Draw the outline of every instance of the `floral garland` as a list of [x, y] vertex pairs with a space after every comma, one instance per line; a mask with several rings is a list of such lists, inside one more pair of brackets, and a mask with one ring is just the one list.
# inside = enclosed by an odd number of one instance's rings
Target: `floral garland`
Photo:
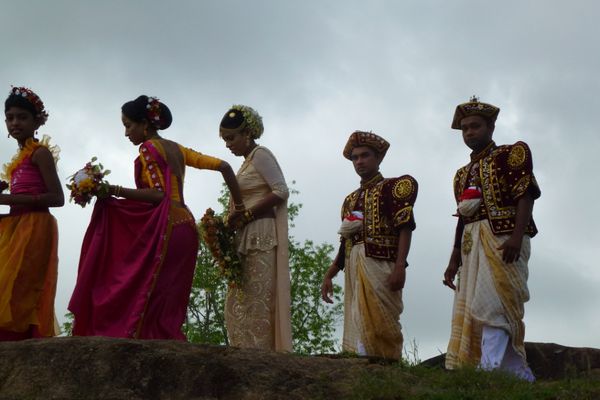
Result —
[[70, 196], [70, 201], [74, 202], [82, 207], [82, 208], [89, 204], [94, 196], [103, 195], [108, 195], [109, 191], [109, 183], [103, 179], [106, 175], [110, 174], [110, 170], [105, 170], [101, 163], [93, 164], [98, 159], [94, 156], [84, 167], [71, 176], [69, 178], [70, 183], [65, 186], [71, 191]]
[[42, 126], [47, 120], [49, 115], [45, 108], [44, 104], [38, 95], [30, 89], [25, 87], [15, 87], [13, 86], [9, 92], [9, 96], [12, 95], [20, 96], [24, 98], [32, 104], [38, 113], [37, 117], [39, 118]]
[[258, 139], [263, 134], [264, 128], [261, 116], [252, 108], [248, 106], [242, 105], [232, 105], [231, 109], [240, 111], [242, 114], [246, 123], [246, 128], [250, 134], [251, 139]]
[[243, 269], [241, 261], [237, 253], [235, 243], [235, 232], [226, 225], [222, 216], [216, 215], [213, 209], [208, 208], [200, 221], [200, 231], [202, 238], [208, 247], [220, 270], [220, 275], [227, 280], [229, 288], [241, 288], [243, 273]]
[[148, 96], [148, 104], [146, 105], [147, 113], [147, 117], [151, 124], [157, 128], [160, 128], [160, 102], [158, 98]]

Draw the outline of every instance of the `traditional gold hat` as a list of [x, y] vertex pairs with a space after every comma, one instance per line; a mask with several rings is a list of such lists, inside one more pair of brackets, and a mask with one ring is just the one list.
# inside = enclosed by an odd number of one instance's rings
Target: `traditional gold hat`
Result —
[[344, 158], [351, 159], [352, 151], [355, 147], [366, 146], [371, 147], [379, 153], [385, 155], [390, 145], [386, 140], [379, 136], [371, 132], [355, 131], [350, 136], [347, 142], [343, 151]]
[[500, 110], [498, 107], [486, 103], [480, 102], [476, 96], [472, 96], [469, 102], [461, 104], [456, 107], [451, 127], [453, 129], [461, 129], [460, 123], [463, 118], [474, 115], [479, 115], [490, 120], [491, 122], [495, 122]]

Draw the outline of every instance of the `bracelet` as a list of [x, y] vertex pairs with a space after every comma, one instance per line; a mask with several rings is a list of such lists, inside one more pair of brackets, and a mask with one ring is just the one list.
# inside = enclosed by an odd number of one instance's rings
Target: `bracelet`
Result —
[[121, 189], [122, 191], [122, 186], [118, 185], [115, 187], [114, 194], [116, 197], [120, 197]]
[[246, 223], [248, 223], [254, 220], [254, 215], [251, 209], [246, 209], [246, 211], [244, 213], [244, 219]]
[[242, 203], [238, 204], [234, 204], [234, 210], [237, 211], [244, 211], [245, 209], [245, 205]]

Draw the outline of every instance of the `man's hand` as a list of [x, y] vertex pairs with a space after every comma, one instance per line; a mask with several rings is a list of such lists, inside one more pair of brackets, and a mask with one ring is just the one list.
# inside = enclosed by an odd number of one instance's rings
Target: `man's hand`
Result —
[[454, 280], [458, 271], [458, 270], [462, 263], [462, 258], [461, 251], [460, 247], [455, 247], [452, 252], [449, 263], [444, 273], [444, 277], [443, 284], [447, 286], [453, 290], [456, 290], [456, 287], [454, 283]]
[[458, 271], [459, 265], [458, 263], [450, 262], [446, 269], [444, 273], [444, 277], [443, 284], [453, 290], [456, 290], [456, 285], [455, 287], [454, 280], [456, 275]]
[[521, 247], [522, 239], [511, 235], [502, 245], [497, 248], [498, 250], [502, 250], [502, 258], [505, 263], [513, 263], [519, 259]]
[[323, 281], [322, 285], [321, 286], [321, 292], [322, 300], [327, 303], [333, 304], [333, 301], [331, 297], [333, 296], [333, 286], [332, 279], [326, 276]]
[[388, 286], [391, 291], [397, 291], [403, 289], [405, 284], [406, 275], [406, 271], [405, 264], [397, 264], [394, 269], [391, 273], [388, 278]]

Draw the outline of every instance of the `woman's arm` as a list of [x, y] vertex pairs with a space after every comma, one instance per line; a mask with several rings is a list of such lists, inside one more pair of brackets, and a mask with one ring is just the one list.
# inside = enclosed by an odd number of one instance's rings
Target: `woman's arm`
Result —
[[214, 170], [221, 172], [224, 180], [231, 194], [234, 204], [243, 204], [240, 189], [234, 172], [228, 163], [218, 158], [206, 155], [183, 146], [179, 144], [179, 148], [183, 155], [185, 160], [185, 164], [194, 168]]
[[217, 171], [220, 171], [227, 186], [231, 194], [233, 200], [235, 205], [243, 204], [241, 193], [235, 174], [232, 169], [230, 165], [226, 161], [221, 161]]
[[50, 151], [45, 147], [39, 147], [32, 155], [32, 163], [37, 166], [40, 171], [42, 178], [47, 190], [46, 192], [38, 195], [22, 194], [0, 194], [0, 204], [5, 205], [20, 205], [38, 207], [60, 207], [64, 205], [64, 195], [60, 181], [58, 177], [55, 164], [54, 159]]
[[146, 202], [154, 204], [158, 204], [164, 199], [165, 193], [156, 189], [150, 188], [137, 189], [131, 188], [126, 188], [116, 185], [109, 185], [108, 195], [124, 198], [137, 201]]

